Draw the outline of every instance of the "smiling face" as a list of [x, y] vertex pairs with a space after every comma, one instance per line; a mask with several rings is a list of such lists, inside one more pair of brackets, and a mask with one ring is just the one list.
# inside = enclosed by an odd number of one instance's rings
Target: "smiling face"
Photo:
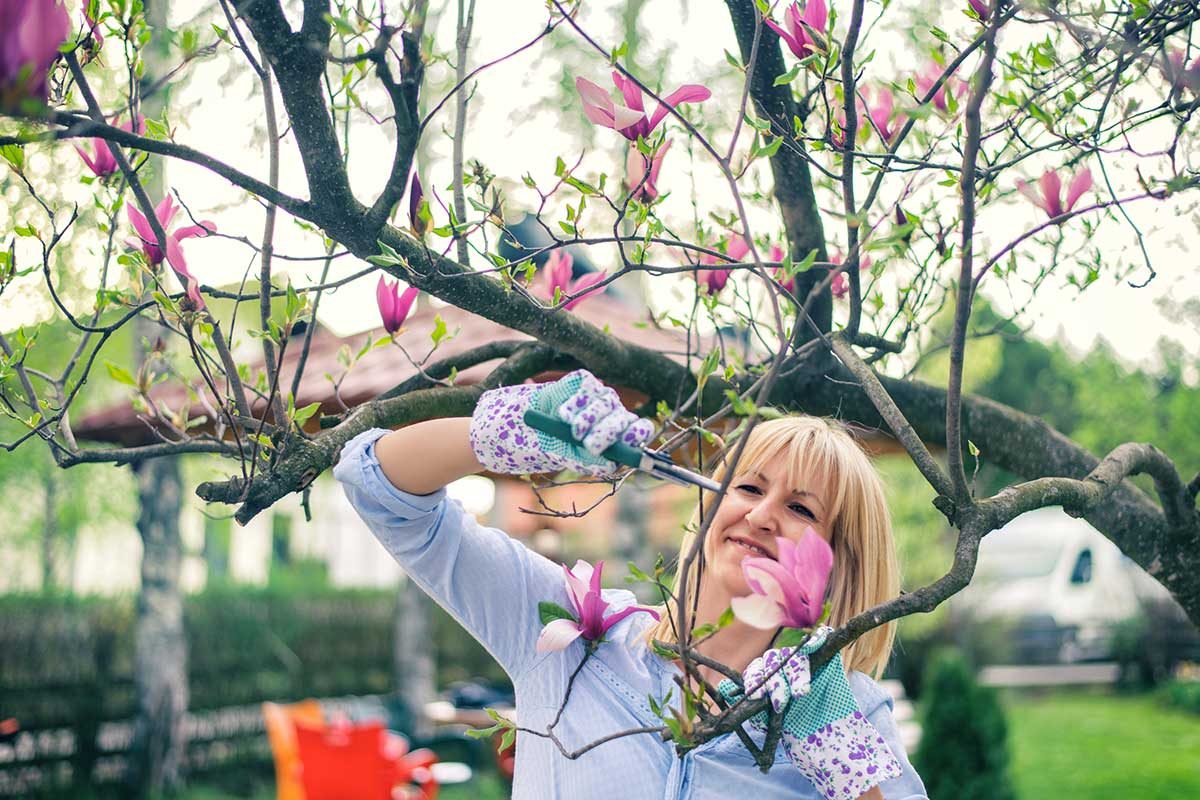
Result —
[[816, 470], [789, 469], [787, 449], [777, 455], [749, 468], [738, 467], [705, 541], [706, 572], [702, 591], [714, 593], [708, 600], [726, 604], [729, 598], [751, 594], [740, 565], [745, 557], [778, 558], [778, 539], [782, 537], [798, 543], [809, 528], [827, 542], [831, 542], [832, 530], [830, 487], [826, 476]]

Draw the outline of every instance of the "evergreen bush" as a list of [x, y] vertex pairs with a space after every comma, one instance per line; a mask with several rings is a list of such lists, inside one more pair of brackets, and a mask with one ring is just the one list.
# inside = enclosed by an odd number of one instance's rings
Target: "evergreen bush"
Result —
[[921, 741], [914, 756], [914, 765], [924, 782], [931, 800], [1013, 800], [1015, 795], [1008, 773], [1009, 758], [1006, 721], [994, 690], [977, 684], [965, 659], [956, 650], [943, 649], [932, 658], [924, 678], [923, 729]]

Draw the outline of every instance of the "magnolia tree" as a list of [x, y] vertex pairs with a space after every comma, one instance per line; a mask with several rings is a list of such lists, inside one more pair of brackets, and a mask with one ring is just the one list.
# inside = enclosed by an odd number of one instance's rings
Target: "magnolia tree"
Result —
[[[140, 0], [101, 0], [69, 11], [53, 0], [0, 1], [0, 145], [25, 211], [0, 259], [0, 289], [45, 296], [78, 333], [78, 352], [57, 374], [33, 373], [23, 364], [30, 331], [4, 334], [0, 390], [4, 411], [27, 429], [4, 447], [48, 446], [62, 468], [86, 462], [131, 463], [179, 453], [215, 453], [230, 459], [229, 478], [195, 488], [205, 501], [226, 504], [243, 523], [328, 471], [344, 443], [367, 428], [470, 413], [482, 390], [577, 366], [645, 396], [662, 451], [686, 458], [684, 445], [722, 436], [734, 450], [757, 418], [788, 409], [890, 429], [936, 493], [935, 505], [959, 534], [952, 567], [940, 578], [843, 623], [813, 657], [817, 665], [873, 627], [939, 604], [970, 582], [981, 538], [1025, 511], [1054, 504], [1088, 520], [1173, 593], [1194, 621], [1200, 621], [1199, 477], [1182, 476], [1154, 443], [1126, 443], [1103, 455], [1088, 452], [1036, 418], [962, 391], [968, 343], [987, 332], [972, 325], [972, 304], [981, 289], [1015, 297], [1013, 317], [1048, 281], [1082, 289], [1102, 275], [1119, 276], [1136, 292], [1157, 274], [1136, 210], [1151, 205], [1177, 213], [1198, 183], [1191, 163], [1200, 75], [1190, 30], [1200, 11], [1189, 2], [962, 2], [939, 27], [904, 16], [899, 3], [725, 0], [727, 50], [710, 44], [704, 80], [673, 84], [635, 66], [634, 25], [625, 42], [610, 38], [611, 21], [584, 3], [548, 0], [542, 28], [487, 62], [472, 57], [473, 3], [460, 2], [454, 39], [434, 36], [424, 3], [222, 0], [175, 42], [176, 68], [149, 84], [139, 81], [146, 25]], [[424, 361], [418, 376], [306, 433], [301, 427], [317, 410], [293, 402], [299, 378], [279, 380], [284, 349], [311, 345], [289, 335], [341, 281], [301, 283], [282, 279], [274, 231], [281, 215], [310, 233], [315, 259], [353, 256], [377, 287], [378, 314], [389, 336], [401, 329], [419, 291], [534, 338]], [[573, 67], [563, 118], [588, 125], [603, 151], [574, 158], [567, 139], [541, 147], [557, 167], [548, 181], [525, 170], [498, 176], [468, 153], [468, 99], [489, 69], [570, 43]], [[68, 412], [106, 339], [140, 317], [191, 357], [179, 379], [199, 386], [193, 411], [148, 402], [149, 373], [109, 368], [129, 383], [162, 441], [139, 448], [90, 448], [76, 443]], [[255, 79], [266, 136], [259, 171], [231, 167], [232, 155], [140, 113], [147, 95], [184, 80], [201, 59], [220, 57]], [[731, 611], [764, 625], [804, 628], [817, 623], [828, 563], [818, 544], [803, 542], [776, 562], [747, 561], [748, 584], [757, 591]], [[683, 328], [692, 346], [684, 359], [619, 338], [580, 319], [575, 310], [611, 284], [686, 286], [682, 301], [646, 309], [646, 319]], [[194, 216], [184, 192], [147, 193], [142, 170], [151, 158], [191, 164], [241, 189], [266, 210], [263, 229], [232, 230]], [[699, 678], [697, 643], [711, 630], [681, 631], [676, 654], [714, 705], [687, 691], [680, 711], [661, 704], [663, 727], [612, 735], [662, 734], [686, 748], [729, 731], [770, 705], [762, 696], [729, 704]], [[584, 637], [589, 656], [615, 621], [599, 596], [601, 568], [581, 563], [564, 575], [575, 608], [543, 606], [544, 650]], [[257, 294], [219, 289], [189, 239], [224, 236], [254, 253], [261, 281]], [[51, 266], [97, 228], [105, 239], [95, 298], [69, 304]], [[231, 356], [233, 323], [213, 311], [214, 299], [256, 301], [263, 375], [250, 374]], [[81, 216], [31, 164], [39, 154], [83, 161], [96, 208]], [[371, 192], [352, 187], [351, 131], [386, 136], [390, 159]], [[449, 197], [423, 190], [412, 166], [423, 141], [451, 137]], [[520, 195], [547, 243], [512, 260], [501, 250]], [[666, 576], [695, 559], [714, 509], [707, 507], [686, 562], [637, 571], [664, 591], [675, 620], [687, 617]], [[994, 496], [978, 496], [969, 473], [983, 459], [1020, 478]], [[943, 348], [949, 355], [945, 386], [914, 380], [911, 365]], [[204, 86], [192, 115], [222, 115], [221, 90]], [[456, 372], [488, 361], [495, 367], [479, 385], [455, 385]], [[304, 184], [285, 189], [280, 165], [302, 169]], [[578, 272], [567, 247], [604, 268]], [[773, 754], [743, 737], [766, 768]], [[938, 315], [953, 318], [946, 333], [931, 333]], [[618, 170], [598, 167], [616, 149]], [[1126, 480], [1144, 472], [1146, 491]]]

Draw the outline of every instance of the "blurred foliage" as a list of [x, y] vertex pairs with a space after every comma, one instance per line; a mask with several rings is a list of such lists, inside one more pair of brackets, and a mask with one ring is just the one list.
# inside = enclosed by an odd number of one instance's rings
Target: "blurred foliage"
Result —
[[1009, 777], [1009, 759], [1006, 721], [995, 691], [977, 684], [965, 659], [953, 649], [942, 649], [931, 661], [925, 680], [927, 687], [922, 709], [922, 738], [913, 757], [914, 766], [924, 781], [930, 800], [1012, 800], [1014, 793]]

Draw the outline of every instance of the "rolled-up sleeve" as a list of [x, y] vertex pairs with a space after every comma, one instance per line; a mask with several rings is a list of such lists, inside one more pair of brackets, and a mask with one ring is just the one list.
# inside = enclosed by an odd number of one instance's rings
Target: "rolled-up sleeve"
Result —
[[541, 627], [537, 607], [541, 599], [563, 604], [566, 597], [562, 569], [497, 529], [482, 526], [442, 489], [429, 495], [415, 495], [396, 488], [384, 475], [374, 451], [375, 442], [390, 431], [372, 428], [346, 443], [334, 472], [353, 508], [406, 573], [484, 646], [515, 681], [535, 660], [535, 643]]
[[884, 782], [879, 787], [886, 800], [927, 800], [926, 790], [921, 779], [910, 762], [893, 715], [894, 702], [891, 695], [865, 674], [854, 672], [851, 676], [851, 686], [857, 696], [860, 707], [867, 719], [883, 737], [901, 766], [901, 774], [897, 777]]

